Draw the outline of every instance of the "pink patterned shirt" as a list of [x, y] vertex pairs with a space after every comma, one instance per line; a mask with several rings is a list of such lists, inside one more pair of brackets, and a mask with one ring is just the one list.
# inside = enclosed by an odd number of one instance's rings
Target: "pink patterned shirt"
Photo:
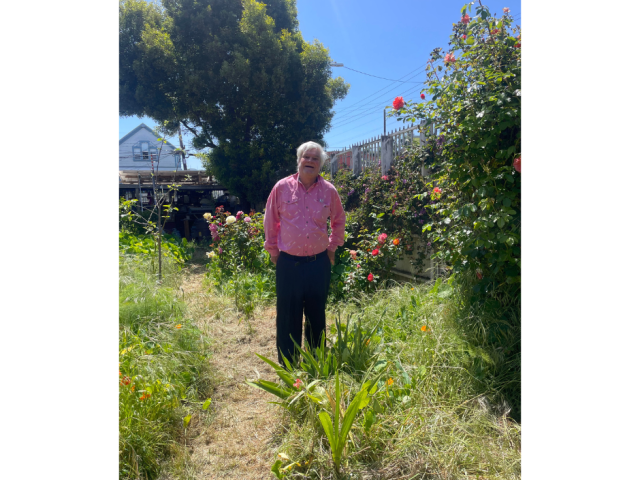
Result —
[[[280, 251], [299, 256], [308, 256], [317, 254], [326, 250], [335, 251], [338, 246], [343, 245], [346, 218], [338, 192], [333, 185], [318, 175], [317, 180], [307, 191], [296, 173], [277, 182], [270, 194], [266, 204], [264, 220], [265, 240], [264, 246], [273, 258], [278, 256]], [[332, 232], [330, 238], [327, 233], [327, 221], [329, 217]]]

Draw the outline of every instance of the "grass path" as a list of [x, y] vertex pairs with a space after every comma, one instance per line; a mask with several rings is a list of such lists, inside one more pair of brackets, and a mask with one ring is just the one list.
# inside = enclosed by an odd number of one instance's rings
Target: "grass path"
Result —
[[212, 341], [212, 354], [210, 361], [219, 381], [212, 397], [211, 413], [192, 420], [191, 447], [191, 461], [186, 473], [189, 479], [242, 479], [247, 480], [269, 478], [274, 456], [273, 442], [279, 430], [279, 413], [276, 406], [268, 403], [274, 398], [265, 392], [248, 386], [244, 380], [259, 377], [274, 381], [276, 377], [271, 368], [255, 356], [255, 352], [272, 359], [276, 359], [275, 334], [275, 307], [257, 310], [250, 329], [246, 321], [242, 320], [230, 300], [216, 296], [215, 291], [208, 292], [203, 285], [206, 259], [203, 250], [198, 249], [188, 267], [182, 286], [189, 314]]

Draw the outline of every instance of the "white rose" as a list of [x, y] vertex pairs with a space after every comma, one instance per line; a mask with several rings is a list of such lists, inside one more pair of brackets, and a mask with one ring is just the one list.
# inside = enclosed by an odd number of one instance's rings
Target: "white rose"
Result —
[[228, 216], [226, 219], [226, 224], [228, 224], [228, 225], [236, 222], [236, 220], [235, 216]]

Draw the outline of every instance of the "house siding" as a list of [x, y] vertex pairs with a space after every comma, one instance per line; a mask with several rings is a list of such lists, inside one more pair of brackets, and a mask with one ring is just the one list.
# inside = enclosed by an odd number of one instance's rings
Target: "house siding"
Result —
[[[141, 125], [136, 129], [122, 139], [119, 148], [119, 170], [150, 170], [151, 166], [151, 159], [138, 161], [134, 159], [133, 147], [139, 144], [140, 141], [149, 142], [151, 152], [155, 153], [153, 147], [155, 146], [160, 153], [160, 163], [157, 170], [167, 171], [182, 170], [181, 164], [176, 167], [174, 147], [168, 143], [163, 145], [154, 134]], [[154, 157], [154, 167], [156, 160]]]

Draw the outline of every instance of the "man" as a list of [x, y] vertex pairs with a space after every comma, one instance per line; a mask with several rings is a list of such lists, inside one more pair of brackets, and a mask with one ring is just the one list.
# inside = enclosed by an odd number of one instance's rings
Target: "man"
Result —
[[[312, 349], [318, 347], [326, 325], [325, 310], [331, 274], [331, 267], [335, 262], [335, 249], [344, 243], [345, 215], [338, 192], [332, 184], [324, 180], [319, 174], [327, 156], [321, 146], [314, 142], [307, 142], [297, 148], [298, 173], [278, 181], [271, 191], [266, 205], [264, 218], [265, 248], [271, 255], [271, 261], [276, 265], [277, 325], [276, 341], [279, 361], [283, 365], [283, 356], [292, 361], [296, 350], [290, 336], [301, 346], [303, 310], [306, 318], [305, 337]], [[327, 221], [330, 217], [331, 237], [327, 233]]]

